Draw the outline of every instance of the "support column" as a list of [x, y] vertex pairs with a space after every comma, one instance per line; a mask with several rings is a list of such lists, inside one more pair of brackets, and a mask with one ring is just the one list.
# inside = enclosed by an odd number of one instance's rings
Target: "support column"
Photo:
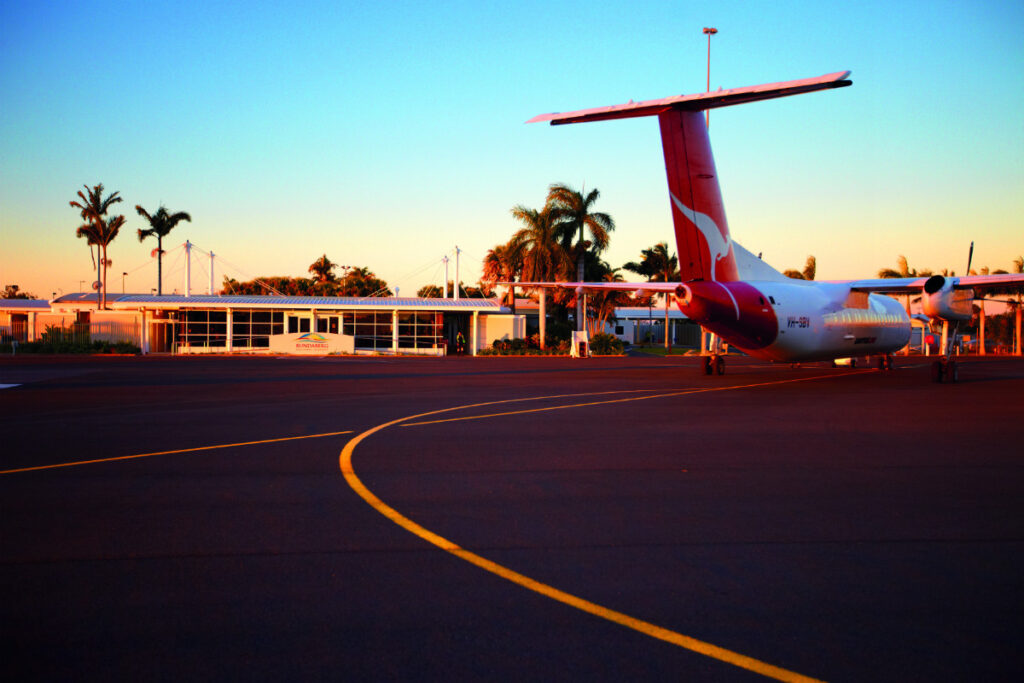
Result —
[[36, 341], [36, 313], [31, 311], [27, 315], [27, 323], [26, 338], [28, 342]]
[[233, 309], [229, 308], [226, 311], [226, 342], [225, 349], [227, 353], [233, 353]]
[[1022, 307], [1019, 302], [1015, 309], [1015, 321], [1016, 333], [1015, 337], [1016, 355], [1021, 356], [1022, 354]]
[[979, 323], [979, 338], [978, 342], [979, 346], [978, 353], [980, 355], [986, 355], [985, 344], [985, 323], [986, 319], [984, 305], [984, 299], [979, 299], [980, 308]]
[[546, 290], [542, 287], [539, 291], [540, 296], [539, 319], [539, 346], [541, 350], [545, 350], [546, 324]]
[[947, 354], [948, 334], [948, 321], [943, 320], [942, 327], [941, 340], [940, 353], [944, 358]]
[[149, 353], [149, 336], [147, 315], [147, 311], [144, 307], [140, 309], [141, 318], [140, 341], [141, 354], [145, 355]]
[[477, 357], [479, 329], [479, 312], [474, 310], [472, 319], [471, 346], [471, 355]]
[[392, 311], [392, 353], [397, 355], [399, 351], [399, 333], [398, 314], [398, 310], [396, 309]]

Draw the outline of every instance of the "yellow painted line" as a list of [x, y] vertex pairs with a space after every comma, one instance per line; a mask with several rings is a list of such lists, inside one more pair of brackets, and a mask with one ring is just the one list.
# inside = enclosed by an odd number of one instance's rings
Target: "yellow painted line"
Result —
[[[544, 596], [657, 639], [779, 681], [808, 683], [818, 680], [656, 625], [604, 607], [528, 577], [474, 553], [416, 523], [385, 503], [364, 485], [354, 471], [352, 460], [355, 449], [366, 438], [389, 427], [405, 422], [453, 411], [531, 399], [514, 399], [466, 405], [426, 412], [390, 421], [367, 430], [350, 439], [339, 456], [339, 467], [348, 485], [374, 509], [394, 523], [435, 546], [478, 567]], [[549, 408], [539, 410], [563, 408], [719, 391], [735, 390], [819, 379], [834, 379], [836, 374], [702, 389]], [[445, 420], [421, 421], [416, 424], [434, 424]], [[864, 370], [843, 375], [863, 374], [875, 370]], [[539, 397], [533, 400], [551, 399], [556, 397]], [[481, 419], [490, 415], [466, 419]]]
[[121, 456], [90, 460], [70, 462], [6, 470], [0, 470], [0, 475], [77, 466], [157, 456], [236, 447], [287, 441], [325, 437], [352, 433], [353, 429], [335, 432], [243, 442], [190, 448]]
[[[702, 393], [716, 392], [812, 380], [836, 377], [830, 374], [809, 377], [780, 380], [769, 382], [703, 388], [633, 397], [569, 404], [478, 415], [411, 422], [401, 424], [402, 427], [412, 427], [451, 422], [485, 419], [515, 415], [610, 404], [680, 396]], [[876, 371], [870, 369], [846, 374], [861, 374]], [[540, 400], [554, 398], [564, 398], [555, 396], [524, 400]], [[619, 392], [600, 392], [605, 394]], [[493, 403], [503, 403], [501, 400]], [[435, 413], [426, 413], [430, 415]]]

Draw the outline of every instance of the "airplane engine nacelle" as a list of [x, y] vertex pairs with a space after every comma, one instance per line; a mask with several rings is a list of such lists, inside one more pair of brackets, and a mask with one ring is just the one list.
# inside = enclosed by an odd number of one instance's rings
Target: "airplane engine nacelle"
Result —
[[930, 317], [951, 321], [968, 321], [972, 316], [972, 304], [974, 297], [973, 289], [954, 289], [952, 279], [939, 275], [934, 275], [925, 282], [922, 303], [923, 312]]
[[736, 320], [738, 315], [726, 289], [717, 283], [699, 282], [692, 282], [679, 285], [676, 289], [677, 303], [686, 316], [697, 321], [708, 322], [722, 320]]

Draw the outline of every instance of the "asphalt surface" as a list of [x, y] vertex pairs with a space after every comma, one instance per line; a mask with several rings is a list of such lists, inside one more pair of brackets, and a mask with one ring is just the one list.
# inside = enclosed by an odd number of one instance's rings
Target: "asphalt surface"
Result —
[[[957, 385], [933, 385], [924, 359], [900, 359], [894, 372], [809, 365], [795, 369], [731, 357], [724, 377], [705, 377], [693, 358], [134, 358], [0, 358], [0, 401], [0, 676], [5, 680], [758, 680], [761, 664], [779, 677], [856, 681], [1018, 680], [1024, 640], [1024, 360], [966, 359]], [[555, 598], [567, 596], [597, 609], [586, 611]]]

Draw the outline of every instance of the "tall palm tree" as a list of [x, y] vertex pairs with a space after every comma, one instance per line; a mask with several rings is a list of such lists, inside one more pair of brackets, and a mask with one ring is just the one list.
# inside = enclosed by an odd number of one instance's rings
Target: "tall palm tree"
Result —
[[[593, 310], [593, 324], [592, 329], [588, 329], [588, 333], [592, 336], [603, 331], [606, 322], [615, 320], [615, 311], [617, 307], [629, 305], [633, 301], [631, 293], [617, 290], [601, 290], [589, 298], [589, 305]], [[607, 267], [599, 280], [613, 284], [625, 281], [618, 269], [612, 269]]]
[[107, 219], [106, 215], [111, 205], [123, 201], [118, 192], [114, 192], [103, 198], [104, 185], [100, 183], [91, 188], [84, 184], [85, 193], [80, 189], [77, 194], [81, 201], [69, 201], [70, 207], [79, 209], [81, 218], [86, 222], [75, 231], [79, 238], [86, 237], [89, 245], [97, 246], [97, 258], [98, 280], [100, 284], [100, 295], [97, 308], [106, 308], [106, 269], [110, 262], [107, 258], [107, 246], [115, 238], [125, 221], [124, 216], [117, 216]]
[[[918, 276], [916, 269], [909, 268], [907, 258], [900, 254], [897, 260], [898, 269], [894, 270], [889, 268], [881, 269], [878, 273], [878, 278], [906, 278]], [[909, 317], [910, 314], [910, 306], [911, 302], [910, 297], [908, 293], [905, 300], [905, 308]]]
[[337, 279], [333, 272], [339, 265], [329, 260], [325, 253], [322, 256], [309, 266], [308, 272], [315, 275], [315, 281], [320, 284], [337, 281]]
[[[521, 275], [522, 269], [522, 261], [521, 254], [517, 254], [511, 242], [497, 245], [486, 253], [483, 262], [482, 282], [492, 284], [501, 281], [514, 282], [517, 276]], [[503, 305], [508, 305], [515, 315], [515, 284], [509, 286], [508, 290], [502, 300]]]
[[141, 243], [147, 237], [156, 237], [158, 241], [157, 255], [158, 261], [158, 284], [157, 291], [158, 295], [162, 295], [162, 240], [181, 220], [192, 222], [189, 214], [185, 212], [179, 212], [171, 214], [162, 204], [155, 213], [151, 215], [140, 205], [135, 206], [137, 213], [149, 222], [151, 228], [144, 230], [138, 230], [138, 238]]
[[[577, 270], [577, 281], [584, 281], [584, 255], [589, 247], [597, 255], [607, 247], [609, 242], [609, 233], [615, 229], [614, 221], [608, 214], [592, 210], [601, 193], [595, 188], [585, 195], [561, 183], [550, 186], [547, 201], [548, 206], [558, 227], [558, 239], [564, 250], [575, 259]], [[577, 297], [577, 329], [583, 331], [583, 303], [581, 297]], [[584, 238], [584, 230], [589, 232], [592, 239], [589, 244]], [[573, 238], [578, 239], [573, 245]]]
[[117, 215], [101, 220], [99, 224], [85, 223], [77, 229], [76, 234], [79, 238], [86, 237], [89, 244], [97, 246], [97, 251], [100, 255], [99, 264], [102, 268], [99, 280], [101, 284], [98, 308], [106, 308], [106, 284], [108, 267], [112, 262], [107, 256], [107, 247], [116, 237], [126, 221], [124, 215]]
[[[679, 282], [681, 277], [678, 268], [678, 259], [676, 255], [670, 253], [667, 242], [660, 242], [652, 247], [641, 251], [641, 262], [630, 262], [625, 264], [623, 268], [648, 278], [648, 282]], [[665, 299], [665, 350], [670, 350], [671, 341], [669, 333], [669, 307], [671, 295], [666, 292]]]
[[[510, 259], [522, 261], [522, 279], [539, 282], [553, 281], [572, 264], [565, 250], [557, 240], [558, 226], [555, 216], [548, 205], [540, 211], [517, 205], [511, 211], [514, 218], [525, 226], [514, 234], [508, 246], [511, 250]], [[540, 346], [544, 349], [546, 329], [546, 291], [542, 287], [539, 292], [540, 300]]]

